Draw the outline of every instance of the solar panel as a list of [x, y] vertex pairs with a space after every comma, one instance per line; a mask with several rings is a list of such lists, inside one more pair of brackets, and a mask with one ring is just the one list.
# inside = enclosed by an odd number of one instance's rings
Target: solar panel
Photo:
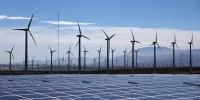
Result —
[[160, 100], [167, 99], [190, 100], [200, 100], [200, 86], [199, 88], [200, 76], [198, 75], [182, 75], [160, 74], [145, 74], [127, 75], [129, 74], [121, 75], [123, 74], [118, 75], [96, 74], [98, 75], [93, 74], [83, 75], [69, 74], [71, 75], [65, 74], [60, 75], [56, 74], [54, 75], [21, 75], [15, 76], [11, 75], [5, 76], [0, 76], [0, 99], [21, 99], [48, 100], [62, 99], [81, 100], [108, 100], [112, 99], [125, 100]]

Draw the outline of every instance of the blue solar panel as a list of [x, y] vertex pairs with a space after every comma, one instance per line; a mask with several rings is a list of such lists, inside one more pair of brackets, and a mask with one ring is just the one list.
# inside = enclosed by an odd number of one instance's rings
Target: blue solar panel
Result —
[[181, 75], [159, 74], [144, 74], [138, 75], [140, 74], [132, 75], [109, 75], [103, 74], [95, 75], [89, 74], [91, 75], [77, 75], [73, 74], [67, 75], [68, 74], [62, 75], [21, 75], [15, 76], [11, 75], [5, 76], [0, 76], [0, 100], [5, 99], [14, 100], [23, 99], [46, 100], [64, 99], [77, 100], [108, 100], [112, 99], [123, 100], [161, 100], [165, 99], [188, 100], [200, 100], [200, 87], [198, 86], [200, 82], [200, 75]]

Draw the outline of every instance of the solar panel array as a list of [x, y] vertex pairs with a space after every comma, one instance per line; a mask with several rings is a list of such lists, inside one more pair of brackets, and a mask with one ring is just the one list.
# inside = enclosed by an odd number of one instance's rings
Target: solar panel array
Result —
[[200, 75], [162, 75], [158, 74], [140, 75], [98, 75], [71, 75], [64, 74], [60, 75], [29, 75], [7, 76], [0, 76], [0, 100], [25, 100], [29, 99], [38, 100], [86, 100], [137, 100], [161, 100], [165, 99], [176, 100], [200, 100]]

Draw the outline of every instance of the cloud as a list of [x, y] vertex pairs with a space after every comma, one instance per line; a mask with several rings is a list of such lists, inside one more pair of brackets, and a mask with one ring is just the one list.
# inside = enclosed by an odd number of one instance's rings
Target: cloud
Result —
[[29, 20], [30, 18], [19, 16], [12, 16], [12, 17], [4, 15], [0, 15], [0, 20], [4, 19], [13, 20]]
[[[60, 26], [61, 25], [77, 25], [77, 22], [65, 21], [59, 21]], [[46, 23], [54, 25], [56, 25], [59, 23], [57, 21], [41, 21], [42, 23]], [[81, 22], [78, 24], [83, 25], [92, 25], [96, 23], [83, 23]]]

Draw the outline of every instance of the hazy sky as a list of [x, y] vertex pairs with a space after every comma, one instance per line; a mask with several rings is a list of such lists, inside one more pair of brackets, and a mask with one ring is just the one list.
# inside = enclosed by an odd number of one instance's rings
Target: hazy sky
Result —
[[[200, 0], [1, 0], [0, 3], [0, 63], [8, 63], [8, 54], [3, 51], [11, 49], [13, 45], [15, 45], [14, 54], [15, 58], [14, 62], [22, 61], [24, 57], [24, 44], [25, 36], [23, 31], [16, 31], [11, 29], [18, 28], [23, 28], [27, 27], [30, 17], [34, 12], [34, 18], [30, 29], [38, 45], [36, 47], [29, 35], [29, 61], [35, 55], [35, 59], [42, 60], [49, 59], [50, 57], [48, 45], [57, 50], [57, 14], [59, 11], [60, 17], [60, 56], [62, 57], [68, 49], [71, 44], [74, 57], [77, 57], [78, 49], [75, 45], [78, 39], [76, 36], [78, 33], [78, 29], [76, 21], [78, 19], [81, 24], [82, 33], [92, 39], [90, 40], [82, 39], [82, 44], [90, 51], [87, 55], [91, 58], [99, 56], [96, 50], [102, 46], [102, 55], [106, 56], [106, 45], [105, 36], [101, 30], [102, 28], [110, 35], [116, 33], [116, 36], [111, 41], [111, 47], [116, 49], [116, 55], [123, 55], [123, 50], [127, 47], [129, 52], [131, 49], [131, 36], [130, 27], [134, 32], [135, 38], [143, 44], [136, 45], [136, 48], [147, 47], [155, 40], [156, 29], [158, 33], [158, 41], [161, 46], [170, 47], [173, 40], [173, 34], [176, 33], [178, 45], [180, 49], [188, 49], [189, 47], [188, 43], [190, 40], [193, 32], [194, 38], [194, 48], [196, 49], [200, 47], [200, 34]], [[56, 52], [54, 58], [58, 57]]]

